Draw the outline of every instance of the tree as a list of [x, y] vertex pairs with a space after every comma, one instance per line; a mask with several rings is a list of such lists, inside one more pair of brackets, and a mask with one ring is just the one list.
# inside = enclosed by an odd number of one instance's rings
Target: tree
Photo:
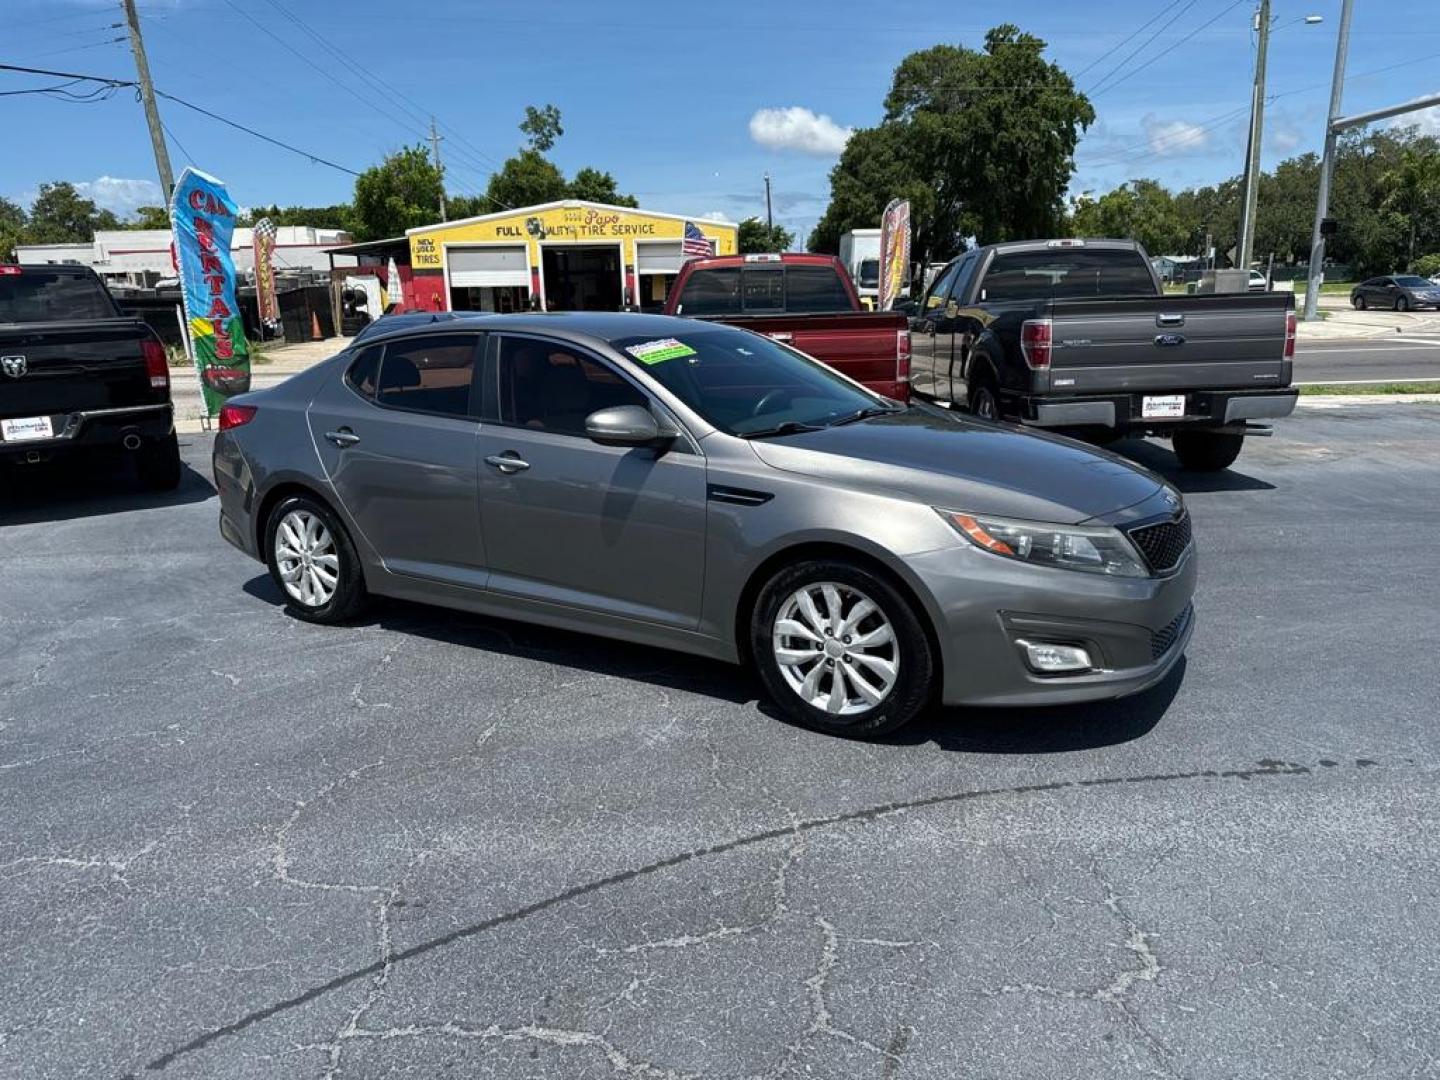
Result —
[[1408, 223], [1407, 269], [1414, 264], [1417, 232], [1421, 215], [1432, 208], [1440, 191], [1440, 154], [1413, 145], [1404, 147], [1398, 162], [1384, 172], [1380, 181], [1387, 190], [1382, 205], [1404, 215]]
[[31, 207], [25, 235], [27, 243], [40, 244], [86, 242], [92, 240], [96, 230], [118, 229], [119, 223], [113, 212], [97, 208], [93, 201], [82, 197], [71, 183], [64, 181], [41, 184], [37, 197]]
[[528, 147], [505, 161], [500, 170], [490, 176], [486, 194], [492, 210], [522, 207], [564, 199], [569, 195], [569, 186], [560, 170], [537, 150]]
[[0, 196], [0, 263], [15, 260], [15, 246], [23, 241], [28, 215], [22, 206]]
[[353, 207], [348, 204], [335, 204], [327, 206], [291, 206], [282, 208], [277, 205], [254, 207], [248, 213], [237, 216], [237, 226], [253, 226], [254, 222], [267, 217], [277, 226], [298, 226], [328, 229], [351, 229], [353, 224]]
[[527, 144], [529, 149], [544, 153], [548, 152], [554, 145], [558, 138], [564, 134], [559, 109], [551, 103], [538, 108], [526, 105], [524, 118], [519, 127], [528, 137]]
[[634, 208], [639, 205], [633, 196], [619, 193], [617, 189], [617, 183], [612, 174], [588, 167], [583, 167], [575, 175], [569, 185], [568, 196], [575, 199]]
[[425, 147], [418, 145], [388, 155], [381, 164], [368, 169], [356, 179], [354, 202], [351, 215], [351, 229], [357, 240], [364, 241], [400, 236], [408, 229], [430, 224], [438, 219], [442, 180]]
[[758, 217], [749, 217], [740, 222], [738, 232], [738, 245], [740, 253], [777, 253], [791, 250], [795, 238], [792, 233], [778, 225], [767, 227]]
[[168, 210], [164, 207], [150, 206], [142, 206], [136, 208], [132, 217], [123, 222], [121, 227], [126, 229], [145, 230], [167, 230], [171, 228], [171, 224]]
[[945, 44], [906, 56], [895, 70], [881, 125], [854, 133], [831, 176], [832, 201], [811, 239], [812, 249], [834, 251], [840, 234], [852, 228], [878, 226], [881, 211], [891, 197], [910, 197], [916, 261], [939, 261], [957, 252], [972, 235], [980, 243], [1047, 235], [1059, 228], [1063, 218], [1062, 198], [1073, 170], [1073, 155], [1081, 133], [1094, 121], [1094, 109], [1061, 68], [1042, 59], [1046, 43], [1006, 23], [987, 32], [982, 51]]
[[1192, 240], [1193, 231], [1182, 216], [1171, 193], [1156, 180], [1139, 179], [1124, 184], [1096, 200], [1082, 199], [1075, 204], [1071, 232], [1078, 237], [1109, 237], [1135, 239], [1154, 255], [1184, 252]]

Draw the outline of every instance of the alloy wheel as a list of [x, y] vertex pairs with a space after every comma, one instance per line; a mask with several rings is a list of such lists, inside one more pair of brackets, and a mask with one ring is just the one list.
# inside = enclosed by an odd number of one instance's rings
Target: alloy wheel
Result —
[[339, 558], [333, 537], [321, 519], [307, 510], [295, 509], [284, 516], [276, 529], [274, 553], [283, 587], [291, 598], [308, 607], [323, 607], [334, 595], [339, 581]]
[[808, 583], [790, 595], [780, 607], [773, 626], [772, 645], [774, 658], [786, 683], [805, 703], [835, 716], [851, 716], [869, 711], [882, 703], [895, 686], [899, 669], [898, 643], [889, 619], [873, 600], [852, 586], [829, 581]]

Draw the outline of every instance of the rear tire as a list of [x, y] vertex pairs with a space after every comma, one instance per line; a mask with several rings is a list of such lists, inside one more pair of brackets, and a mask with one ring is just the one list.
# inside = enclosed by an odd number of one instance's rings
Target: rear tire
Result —
[[1244, 438], [1243, 434], [1208, 431], [1176, 431], [1172, 438], [1174, 452], [1183, 467], [1195, 471], [1218, 471], [1228, 468], [1237, 458], [1241, 450]]
[[841, 559], [805, 560], [778, 571], [763, 587], [751, 617], [750, 635], [751, 657], [772, 700], [800, 724], [825, 733], [854, 738], [873, 738], [895, 731], [913, 719], [930, 700], [935, 678], [934, 658], [919, 616], [905, 596], [884, 577], [854, 562]]
[[168, 436], [148, 441], [137, 451], [135, 456], [137, 474], [142, 486], [151, 491], [171, 491], [179, 486], [182, 476], [182, 469], [177, 437], [173, 432]]
[[979, 417], [990, 420], [1000, 420], [998, 395], [998, 390], [993, 380], [987, 375], [982, 375], [970, 383], [967, 403], [970, 412]]
[[329, 507], [309, 495], [296, 495], [283, 498], [270, 513], [266, 526], [266, 557], [272, 578], [286, 600], [286, 611], [301, 620], [328, 625], [343, 623], [358, 614], [369, 601], [359, 558], [343, 525]]

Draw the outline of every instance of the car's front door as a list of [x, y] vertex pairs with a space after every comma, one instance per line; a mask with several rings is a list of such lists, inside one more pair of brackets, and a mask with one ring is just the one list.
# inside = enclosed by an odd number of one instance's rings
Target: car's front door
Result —
[[958, 259], [944, 268], [936, 277], [921, 303], [920, 310], [911, 318], [912, 360], [912, 390], [929, 397], [943, 397], [938, 385], [937, 368], [943, 372], [949, 361], [949, 333], [946, 306], [946, 301], [959, 266]]
[[491, 590], [529, 600], [688, 629], [699, 625], [703, 584], [706, 516], [705, 459], [683, 437], [664, 447], [618, 447], [598, 445], [585, 435], [585, 419], [594, 411], [614, 405], [652, 406], [646, 394], [609, 362], [571, 343], [531, 335], [495, 334], [487, 356], [479, 461], [479, 488]]
[[485, 335], [474, 333], [423, 333], [363, 348], [342, 379], [331, 380], [313, 399], [308, 411], [312, 438], [340, 504], [362, 536], [393, 572], [471, 587], [483, 587], [486, 576], [476, 483], [478, 394], [473, 386]]

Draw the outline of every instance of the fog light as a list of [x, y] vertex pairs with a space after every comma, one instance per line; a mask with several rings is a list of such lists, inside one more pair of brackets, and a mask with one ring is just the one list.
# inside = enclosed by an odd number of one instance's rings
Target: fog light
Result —
[[1046, 643], [1019, 642], [1026, 652], [1027, 661], [1034, 670], [1041, 673], [1056, 673], [1077, 672], [1090, 670], [1092, 666], [1090, 655], [1083, 647]]

